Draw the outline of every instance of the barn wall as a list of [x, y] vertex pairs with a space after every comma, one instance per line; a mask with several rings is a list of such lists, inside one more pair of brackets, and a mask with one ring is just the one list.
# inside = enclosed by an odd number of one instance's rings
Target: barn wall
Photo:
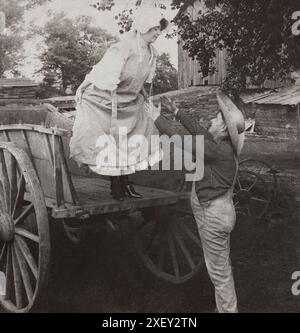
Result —
[[[221, 85], [226, 77], [227, 67], [227, 56], [225, 50], [218, 50], [216, 56], [214, 60], [216, 70], [215, 74], [207, 77], [203, 77], [199, 64], [197, 60], [192, 60], [189, 56], [187, 52], [183, 50], [182, 46], [183, 42], [179, 39], [178, 48], [178, 83], [179, 89], [184, 89], [192, 86], [207, 85]], [[286, 81], [276, 80], [266, 80], [263, 85], [259, 87], [249, 84], [247, 88], [251, 89], [259, 88], [274, 89], [289, 86], [291, 83], [290, 79]], [[196, 19], [198, 15], [200, 9], [205, 10], [203, 6], [200, 1], [196, 1], [193, 6], [190, 6], [187, 10], [193, 19]]]
[[219, 50], [215, 59], [214, 58], [214, 63], [216, 68], [216, 72], [214, 74], [207, 77], [203, 77], [199, 63], [197, 60], [193, 60], [189, 57], [187, 52], [183, 50], [181, 42], [178, 50], [178, 79], [179, 89], [183, 89], [187, 88], [191, 86], [208, 85], [220, 85], [224, 81], [226, 74], [226, 70], [227, 68], [225, 58], [226, 60], [226, 52], [222, 50]]

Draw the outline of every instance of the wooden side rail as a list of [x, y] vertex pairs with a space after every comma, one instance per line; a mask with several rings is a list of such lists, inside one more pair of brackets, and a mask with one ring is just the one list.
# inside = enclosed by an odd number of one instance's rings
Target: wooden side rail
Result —
[[51, 209], [54, 201], [56, 208], [63, 208], [67, 206], [79, 206], [77, 196], [70, 173], [64, 149], [63, 138], [68, 139], [72, 132], [58, 128], [47, 128], [41, 125], [14, 124], [12, 125], [0, 125], [0, 141], [7, 142], [13, 142], [19, 147], [26, 151], [30, 158], [39, 178], [44, 194], [45, 198], [52, 202]]

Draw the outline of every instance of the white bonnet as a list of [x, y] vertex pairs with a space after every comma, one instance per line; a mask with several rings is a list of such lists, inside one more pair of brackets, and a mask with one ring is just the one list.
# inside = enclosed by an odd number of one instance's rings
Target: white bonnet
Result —
[[160, 25], [161, 20], [164, 19], [169, 23], [169, 22], [164, 15], [163, 10], [157, 5], [155, 1], [146, 1], [142, 3], [142, 4], [136, 11], [134, 15], [133, 20], [132, 28], [136, 30], [141, 33], [145, 33], [147, 32], [152, 28]]

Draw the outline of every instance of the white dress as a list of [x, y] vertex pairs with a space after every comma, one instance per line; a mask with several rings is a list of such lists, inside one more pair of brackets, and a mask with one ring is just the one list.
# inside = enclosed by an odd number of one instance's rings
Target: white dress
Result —
[[[92, 170], [102, 175], [113, 176], [133, 174], [137, 171], [144, 170], [160, 161], [162, 156], [159, 143], [151, 144], [150, 136], [158, 137], [158, 131], [153, 122], [144, 111], [144, 105], [145, 101], [141, 91], [146, 82], [152, 82], [155, 72], [157, 53], [152, 46], [148, 47], [137, 33], [130, 33], [125, 39], [111, 47], [102, 59], [87, 76], [86, 80], [92, 84], [84, 91], [81, 104], [77, 106], [77, 112], [70, 145], [71, 157], [80, 164], [89, 165]], [[139, 140], [142, 136], [145, 140]]]

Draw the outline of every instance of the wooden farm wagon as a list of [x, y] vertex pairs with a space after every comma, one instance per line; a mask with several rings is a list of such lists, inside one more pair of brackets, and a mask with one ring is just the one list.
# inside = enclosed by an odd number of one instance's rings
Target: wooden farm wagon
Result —
[[72, 122], [61, 115], [49, 111], [45, 106], [31, 107], [0, 107], [1, 124], [0, 129], [0, 286], [0, 304], [3, 309], [10, 312], [28, 312], [37, 304], [47, 285], [51, 248], [49, 230], [49, 224], [57, 222], [65, 223], [74, 219], [85, 223], [92, 217], [97, 218], [97, 222], [102, 223], [111, 218], [117, 219], [120, 223], [125, 219], [129, 219], [138, 253], [147, 267], [153, 273], [160, 278], [175, 283], [185, 282], [196, 273], [203, 263], [200, 240], [194, 222], [176, 210], [180, 201], [187, 198], [187, 194], [140, 186], [137, 190], [145, 196], [141, 199], [128, 199], [121, 203], [112, 199], [110, 195], [109, 182], [104, 179], [83, 175], [68, 159], [68, 145], [72, 127]]
[[[146, 267], [159, 278], [174, 283], [182, 283], [187, 281], [197, 273], [203, 264], [203, 258], [200, 238], [188, 204], [189, 192], [188, 184], [182, 182], [183, 176], [176, 178], [175, 174], [168, 178], [178, 184], [173, 190], [154, 187], [153, 172], [157, 178], [157, 171], [147, 171], [147, 177], [141, 174], [142, 180], [147, 178], [153, 187], [145, 186], [136, 187], [143, 195], [143, 199], [127, 199], [123, 202], [117, 202], [110, 197], [109, 181], [82, 171], [69, 158], [69, 140], [72, 133], [73, 121], [58, 112], [53, 105], [44, 105], [35, 106], [12, 106], [0, 107], [0, 298], [0, 305], [4, 310], [12, 312], [28, 312], [37, 304], [46, 288], [49, 270], [51, 247], [49, 225], [56, 222], [62, 223], [67, 236], [73, 241], [80, 240], [69, 226], [75, 224], [83, 226], [92, 219], [98, 223], [108, 223], [112, 221], [127, 222], [138, 253]], [[270, 200], [268, 187], [260, 174], [241, 167], [236, 190], [236, 204], [258, 219], [266, 212]], [[251, 164], [252, 160], [241, 161], [241, 166]], [[234, 107], [231, 101], [227, 100], [229, 107]], [[274, 178], [274, 170], [270, 169], [271, 175]]]

